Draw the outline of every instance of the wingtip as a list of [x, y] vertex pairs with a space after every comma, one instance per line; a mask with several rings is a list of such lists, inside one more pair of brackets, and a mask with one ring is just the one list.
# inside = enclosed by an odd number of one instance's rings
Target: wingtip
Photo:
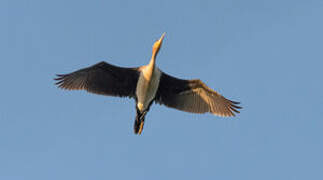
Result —
[[240, 104], [240, 102], [236, 101], [228, 100], [233, 104]]
[[57, 81], [54, 83], [58, 88], [66, 89], [63, 85], [65, 76], [67, 75], [64, 74], [55, 74], [56, 76], [56, 78], [54, 78], [54, 81]]
[[[236, 108], [235, 110], [235, 107], [230, 107], [230, 110], [235, 112], [236, 113], [240, 113], [240, 110], [239, 112]], [[233, 112], [233, 114], [234, 114], [234, 113]]]
[[63, 74], [56, 74], [56, 77], [53, 79], [56, 81], [58, 81], [63, 79], [65, 75]]

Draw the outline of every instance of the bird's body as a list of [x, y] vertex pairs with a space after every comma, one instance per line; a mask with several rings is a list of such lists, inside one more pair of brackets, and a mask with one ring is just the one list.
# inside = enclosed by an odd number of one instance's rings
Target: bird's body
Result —
[[90, 92], [98, 94], [123, 97], [130, 97], [136, 99], [136, 117], [134, 127], [134, 132], [137, 134], [141, 134], [143, 127], [146, 113], [148, 112], [151, 105], [154, 101], [179, 110], [195, 113], [204, 113], [209, 112], [221, 116], [234, 116], [234, 112], [239, 113], [238, 109], [242, 108], [237, 106], [238, 102], [230, 101], [215, 91], [206, 86], [203, 82], [197, 79], [193, 80], [184, 80], [173, 77], [163, 72], [156, 66], [155, 61], [163, 40], [164, 33], [161, 38], [153, 44], [153, 50], [150, 64], [136, 68], [125, 68], [112, 65], [105, 62], [101, 62], [90, 67], [79, 70], [69, 74], [62, 75], [58, 75], [57, 81], [57, 85], [62, 88], [71, 90], [80, 89], [84, 89]]
[[150, 66], [144, 66], [141, 71], [138, 82], [137, 83], [136, 90], [137, 104], [137, 108], [141, 111], [142, 111], [148, 108], [148, 106], [155, 96], [158, 88], [159, 86], [159, 82], [161, 74], [160, 70], [157, 67], [153, 68], [152, 73], [151, 71], [149, 67]]

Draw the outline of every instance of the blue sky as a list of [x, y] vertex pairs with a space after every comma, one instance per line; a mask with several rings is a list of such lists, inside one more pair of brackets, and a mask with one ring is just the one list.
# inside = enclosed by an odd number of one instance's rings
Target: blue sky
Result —
[[[201, 179], [284, 180], [323, 179], [323, 94], [322, 72], [323, 62], [322, 46], [323, 38], [323, 1], [276, 0], [266, 1], [247, 0], [243, 1], [228, 0], [216, 1], [129, 1], [110, 0], [85, 1], [1, 0], [0, 5], [0, 60], [1, 101], [0, 106], [0, 179], [12, 180], [27, 179], [35, 180], [78, 179]], [[167, 33], [156, 63], [163, 71], [180, 78], [199, 78], [228, 98], [242, 102], [243, 111], [236, 118], [221, 118], [209, 114], [199, 115], [182, 112], [157, 105], [153, 106], [146, 118], [146, 122], [142, 137], [134, 135], [132, 129], [135, 112], [133, 100], [94, 95], [81, 91], [64, 91], [54, 87], [54, 74], [71, 72], [103, 60], [121, 66], [138, 66], [147, 64], [151, 55], [152, 44], [163, 32]]]

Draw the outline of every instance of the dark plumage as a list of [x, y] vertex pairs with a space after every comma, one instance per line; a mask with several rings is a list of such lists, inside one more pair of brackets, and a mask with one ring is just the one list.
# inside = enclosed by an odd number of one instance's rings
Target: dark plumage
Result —
[[136, 85], [137, 84], [128, 82], [138, 82], [139, 73], [138, 68], [124, 68], [112, 65], [105, 62], [101, 62], [92, 66], [67, 74], [60, 74], [54, 79], [58, 82], [56, 84], [61, 88], [69, 90], [81, 90], [81, 89], [89, 91], [89, 92], [98, 94], [123, 97], [127, 96], [131, 97], [135, 97]]

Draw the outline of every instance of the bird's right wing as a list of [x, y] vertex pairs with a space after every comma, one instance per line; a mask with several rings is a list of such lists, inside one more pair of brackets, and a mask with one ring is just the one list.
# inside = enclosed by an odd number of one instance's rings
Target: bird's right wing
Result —
[[157, 91], [155, 100], [159, 103], [165, 105], [169, 107], [188, 112], [195, 113], [204, 113], [209, 112], [216, 115], [223, 116], [234, 116], [234, 112], [239, 113], [238, 109], [242, 108], [236, 104], [239, 102], [232, 101], [227, 99], [217, 92], [206, 86], [202, 81], [197, 79], [193, 80], [184, 80], [173, 77], [162, 72], [159, 87]]
[[125, 68], [112, 65], [105, 62], [100, 62], [90, 67], [78, 70], [69, 74], [56, 75], [58, 76], [55, 80], [57, 81], [56, 85], [57, 85], [61, 88], [71, 90], [79, 90], [83, 89], [89, 91], [89, 92], [103, 95], [118, 96], [122, 97], [126, 96], [131, 97], [135, 97], [136, 85], [139, 75], [138, 68]]

